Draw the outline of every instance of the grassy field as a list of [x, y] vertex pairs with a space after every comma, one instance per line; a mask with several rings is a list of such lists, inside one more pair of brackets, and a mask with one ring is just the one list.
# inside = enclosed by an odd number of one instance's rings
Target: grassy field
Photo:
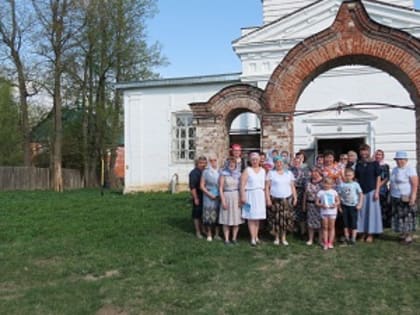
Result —
[[49, 192], [0, 192], [0, 314], [327, 314], [420, 314], [420, 240], [409, 246], [398, 245], [392, 233], [388, 232], [373, 244], [358, 244], [354, 247], [339, 247], [325, 252], [317, 247], [307, 247], [304, 242], [290, 237], [290, 247], [274, 247], [268, 236], [260, 247], [254, 248], [248, 246], [246, 228], [242, 226], [240, 246], [224, 246], [222, 242], [208, 242], [196, 239], [193, 234], [187, 194], [172, 195], [161, 193], [129, 195], [107, 192], [102, 198], [98, 191], [78, 191], [59, 194]]

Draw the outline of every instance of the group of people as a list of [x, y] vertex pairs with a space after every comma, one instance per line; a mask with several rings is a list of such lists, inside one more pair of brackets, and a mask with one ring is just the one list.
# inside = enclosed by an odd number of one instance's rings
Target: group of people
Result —
[[309, 246], [315, 243], [317, 235], [319, 244], [326, 250], [334, 248], [336, 236], [349, 245], [356, 245], [356, 239], [367, 242], [373, 242], [375, 236], [383, 233], [383, 229], [391, 227], [398, 233], [403, 244], [411, 244], [416, 226], [416, 206], [418, 179], [415, 168], [409, 165], [407, 151], [396, 151], [394, 158], [397, 166], [390, 171], [389, 165], [384, 162], [384, 152], [378, 149], [372, 158], [369, 145], [363, 144], [359, 150], [359, 154], [353, 151], [341, 154], [337, 163], [333, 151], [328, 150], [317, 156], [313, 167], [307, 167], [304, 152], [298, 152], [292, 158], [287, 151], [272, 150], [268, 153], [251, 152], [245, 162], [240, 145], [235, 144], [231, 146], [230, 155], [219, 170], [219, 160], [215, 154], [198, 157], [195, 168], [190, 172], [189, 181], [193, 204], [192, 214], [197, 238], [203, 238], [203, 232], [209, 242], [218, 238], [222, 227], [225, 245], [237, 244], [239, 225], [247, 222], [251, 246], [257, 246], [260, 242], [260, 233], [263, 221], [273, 237], [275, 245], [288, 245], [287, 234], [291, 232], [298, 232], [306, 241]]

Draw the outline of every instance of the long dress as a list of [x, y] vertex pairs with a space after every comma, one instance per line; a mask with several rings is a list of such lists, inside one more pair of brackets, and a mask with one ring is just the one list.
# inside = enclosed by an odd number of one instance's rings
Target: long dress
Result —
[[242, 209], [242, 218], [247, 219], [257, 220], [266, 218], [266, 206], [264, 189], [265, 185], [265, 171], [262, 167], [257, 174], [251, 167], [247, 167], [245, 171], [248, 173], [248, 177], [245, 189], [247, 202], [248, 206], [244, 206]]
[[[206, 194], [203, 194], [203, 214], [202, 219], [204, 225], [215, 225], [218, 221], [220, 199], [218, 197], [214, 200], [209, 198]], [[206, 189], [214, 195], [218, 196], [218, 188], [219, 172], [211, 168], [206, 168], [203, 172], [202, 176], [203, 176], [205, 184]]]
[[221, 204], [220, 206], [219, 219], [219, 223], [223, 225], [236, 226], [243, 223], [243, 219], [241, 217], [241, 210], [239, 206], [239, 177], [236, 177], [229, 174], [223, 174], [220, 176], [224, 176], [224, 180], [223, 193], [227, 208], [225, 210]]
[[364, 196], [362, 209], [358, 211], [357, 229], [359, 233], [375, 234], [379, 234], [383, 232], [382, 215], [379, 200], [375, 200], [374, 198], [376, 182], [377, 177], [380, 176], [380, 171], [379, 164], [375, 161], [359, 161], [356, 166], [356, 172], [355, 170], [356, 177], [362, 189]]
[[322, 220], [321, 215], [320, 208], [316, 206], [315, 202], [318, 191], [322, 188], [320, 182], [316, 183], [312, 183], [311, 181], [307, 183], [306, 190], [306, 203], [307, 219], [307, 223], [308, 227], [315, 229], [320, 229], [321, 227], [321, 222]]
[[[383, 227], [386, 228], [390, 228], [391, 226], [392, 214], [391, 206], [389, 200], [389, 192], [388, 185], [386, 184], [380, 187], [380, 203], [382, 214]], [[390, 169], [388, 164], [382, 164], [380, 165], [381, 173], [381, 180], [389, 179], [390, 177]]]
[[412, 206], [408, 202], [403, 200], [402, 195], [411, 195], [412, 185], [411, 187], [410, 177], [417, 176], [417, 171], [412, 167], [407, 165], [406, 167], [402, 168], [397, 167], [392, 170], [390, 179], [391, 181], [391, 199], [393, 216], [392, 219], [392, 227], [395, 232], [400, 233], [408, 233], [416, 231], [416, 217], [417, 207], [416, 205]]
[[294, 208], [294, 218], [296, 222], [306, 222], [306, 213], [302, 211], [303, 207], [303, 197], [307, 180], [307, 170], [301, 167], [294, 167], [294, 166], [290, 168], [290, 170], [293, 174], [295, 178], [295, 182], [297, 198], [297, 203], [295, 207]]

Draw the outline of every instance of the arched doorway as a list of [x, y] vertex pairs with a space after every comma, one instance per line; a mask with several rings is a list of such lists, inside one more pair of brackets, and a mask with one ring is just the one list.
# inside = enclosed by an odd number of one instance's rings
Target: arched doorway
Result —
[[[347, 65], [361, 65], [370, 66], [381, 70], [389, 74], [399, 81], [409, 94], [411, 100], [414, 105], [420, 104], [420, 41], [409, 34], [377, 23], [370, 19], [361, 1], [344, 1], [332, 26], [327, 29], [304, 40], [290, 51], [273, 73], [266, 87], [265, 94], [267, 102], [267, 112], [264, 117], [270, 116], [274, 122], [276, 114], [286, 116], [295, 112], [297, 102], [302, 92], [311, 81], [322, 73], [337, 67]], [[291, 133], [283, 135], [289, 143], [293, 143], [293, 128]], [[272, 147], [273, 143], [269, 141], [264, 144], [266, 149]], [[417, 138], [420, 134], [419, 125], [417, 122], [416, 131]], [[419, 110], [416, 110], [416, 122], [420, 119]], [[419, 149], [417, 145], [417, 159], [419, 161]], [[265, 119], [262, 128], [266, 130]], [[283, 128], [287, 129], [286, 123]]]
[[265, 108], [265, 100], [263, 90], [253, 86], [245, 84], [239, 84], [228, 86], [217, 93], [206, 102], [202, 103], [194, 103], [190, 104], [193, 113], [196, 130], [196, 151], [198, 155], [202, 154], [206, 155], [210, 152], [214, 152], [221, 158], [228, 156], [229, 152], [230, 138], [230, 131], [232, 123], [237, 116], [244, 113], [253, 113], [260, 121]]
[[[303, 150], [313, 157], [327, 149], [334, 150], [337, 160], [340, 153], [347, 153], [350, 149], [357, 152], [361, 143], [366, 143], [370, 145], [372, 150], [381, 149], [385, 152], [385, 159], [393, 166], [392, 158], [395, 151], [403, 149], [408, 152], [411, 163], [415, 163], [416, 152], [415, 141], [415, 118], [414, 107], [406, 89], [394, 78], [386, 73], [375, 68], [362, 66], [346, 66], [332, 69], [315, 78], [302, 92], [296, 105], [297, 114], [294, 118], [294, 153]], [[405, 106], [411, 105], [410, 109]]]
[[236, 114], [236, 116], [229, 125], [229, 118], [227, 122], [229, 129], [229, 145], [236, 144], [241, 145], [243, 153], [246, 154], [252, 151], [261, 151], [261, 125], [260, 120], [256, 114], [251, 112], [239, 112], [237, 113], [234, 112], [230, 114], [232, 117]]

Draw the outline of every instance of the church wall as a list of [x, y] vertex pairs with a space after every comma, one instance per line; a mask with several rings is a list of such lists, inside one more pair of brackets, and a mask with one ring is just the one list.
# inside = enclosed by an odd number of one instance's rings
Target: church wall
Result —
[[172, 159], [172, 125], [173, 113], [181, 111], [190, 111], [188, 104], [192, 102], [201, 102], [206, 101], [219, 90], [223, 88], [225, 84], [202, 85], [160, 88], [146, 88], [124, 91], [125, 139], [125, 192], [141, 190], [158, 190], [167, 189], [173, 175], [178, 174], [180, 183], [188, 183], [188, 174], [193, 166], [193, 162], [176, 163]]
[[[267, 24], [271, 22], [295, 11], [300, 9], [305, 6], [312, 4], [315, 0], [263, 0], [263, 23]], [[383, 2], [396, 5], [404, 6], [408, 7], [413, 8], [414, 0], [380, 0]], [[369, 5], [369, 1], [364, 1], [365, 5]], [[337, 3], [341, 3], [338, 0]], [[335, 1], [333, 0], [327, 0], [330, 1]]]
[[[326, 74], [319, 77], [304, 90], [296, 106], [296, 110], [323, 109], [340, 102], [347, 104], [354, 103], [373, 102], [404, 105], [413, 104], [407, 92], [394, 78], [383, 72], [374, 71], [375, 73], [362, 75], [337, 77]], [[331, 131], [331, 138], [349, 137], [366, 133], [366, 139], [373, 149], [384, 149], [385, 156], [389, 163], [392, 163], [392, 159], [396, 150], [404, 150], [408, 151], [411, 163], [415, 164], [416, 151], [415, 142], [415, 115], [414, 111], [398, 109], [362, 109], [363, 111], [379, 117], [371, 122], [371, 130], [360, 130], [359, 126], [341, 125], [341, 130], [337, 131], [338, 124], [322, 132], [326, 134]], [[302, 149], [315, 148], [316, 136], [310, 134], [319, 132], [309, 124], [301, 122], [310, 116], [306, 115], [295, 118], [295, 136], [294, 151], [296, 152]]]

